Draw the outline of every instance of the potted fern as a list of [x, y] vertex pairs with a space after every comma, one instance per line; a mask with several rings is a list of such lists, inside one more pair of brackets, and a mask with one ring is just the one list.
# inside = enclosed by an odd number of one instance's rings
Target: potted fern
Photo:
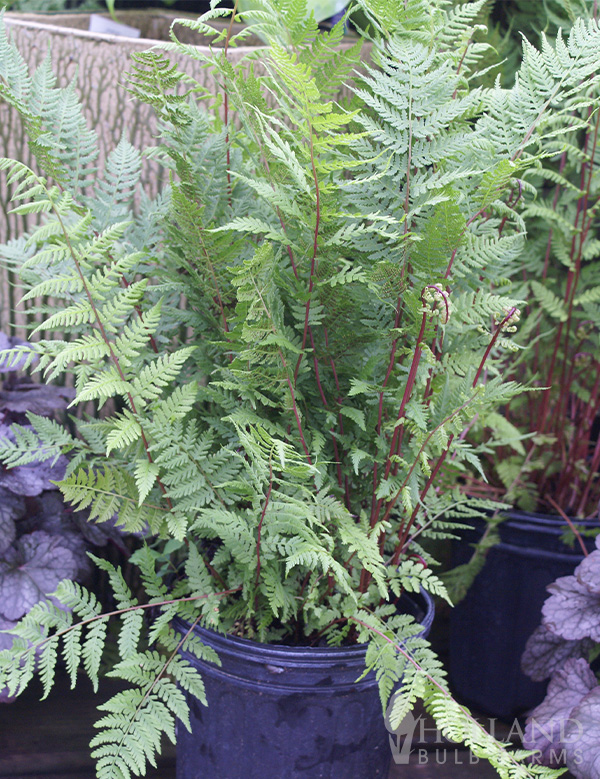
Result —
[[[465, 698], [497, 716], [514, 717], [542, 700], [545, 686], [522, 675], [519, 660], [529, 635], [539, 620], [547, 586], [559, 576], [568, 576], [593, 546], [593, 536], [598, 530], [600, 444], [598, 439], [600, 371], [597, 355], [598, 333], [598, 243], [595, 228], [597, 195], [598, 82], [595, 78], [583, 79], [569, 98], [573, 105], [570, 122], [558, 136], [542, 141], [544, 160], [534, 179], [536, 198], [523, 191], [520, 211], [528, 232], [528, 247], [513, 278], [513, 293], [525, 300], [519, 337], [530, 348], [505, 360], [502, 373], [532, 390], [506, 404], [502, 415], [472, 429], [490, 447], [484, 465], [488, 483], [472, 477], [466, 486], [470, 493], [494, 496], [514, 507], [499, 526], [500, 544], [489, 552], [484, 566], [465, 599], [452, 613], [451, 670], [454, 682]], [[479, 627], [483, 615], [493, 609], [499, 611], [494, 626], [482, 636]], [[583, 2], [578, 10], [587, 14], [590, 24], [597, 24], [596, 4]], [[496, 673], [484, 670], [480, 663], [491, 656]], [[462, 547], [460, 560], [468, 558], [473, 552]], [[548, 24], [556, 22], [555, 16], [549, 11]]]
[[[115, 609], [103, 613], [94, 596], [68, 580], [13, 628], [13, 649], [0, 653], [0, 682], [18, 694], [38, 669], [47, 692], [51, 688], [59, 651], [75, 684], [81, 664], [96, 685], [108, 620], [119, 621], [118, 659], [110, 672], [131, 686], [105, 704], [92, 746], [100, 777], [141, 775], [178, 718], [179, 776], [264, 776], [266, 763], [276, 776], [384, 776], [390, 754], [381, 711], [402, 679], [388, 710], [387, 726], [393, 730], [419, 697], [449, 737], [462, 740], [507, 776], [551, 775], [506, 752], [447, 692], [442, 668], [423, 637], [429, 611], [421, 591], [445, 597], [426, 539], [449, 535], [486, 502], [467, 499], [456, 483], [479, 453], [464, 439], [475, 418], [484, 418], [519, 389], [496, 368], [518, 320], [519, 300], [499, 294], [512, 261], [525, 244], [512, 192], [537, 164], [539, 139], [566, 119], [565, 93], [594, 67], [600, 32], [581, 24], [567, 57], [546, 51], [554, 73], [551, 122], [545, 90], [470, 90], [469, 81], [486, 46], [473, 42], [473, 26], [484, 1], [454, 6], [360, 2], [376, 63], [358, 75], [359, 47], [340, 49], [344, 24], [323, 33], [295, 7], [280, 12], [264, 1], [254, 31], [270, 42], [259, 69], [187, 47], [174, 37], [171, 48], [201, 59], [219, 81], [219, 91], [206, 90], [156, 50], [134, 55], [129, 94], [154, 108], [161, 131], [157, 144], [144, 152], [167, 170], [170, 185], [133, 215], [141, 154], [124, 137], [92, 182], [80, 176], [81, 148], [94, 140], [83, 132], [65, 142], [69, 126], [80, 127], [81, 106], [69, 101], [70, 122], [57, 123], [53, 111], [64, 110], [64, 93], [47, 79], [29, 78], [14, 47], [3, 40], [0, 93], [23, 116], [42, 176], [18, 160], [0, 161], [16, 191], [16, 210], [44, 216], [38, 227], [1, 251], [6, 258], [20, 257], [20, 279], [44, 315], [32, 338], [38, 368], [48, 381], [67, 373], [76, 388], [72, 434], [29, 419], [48, 460], [68, 451], [67, 473], [58, 485], [66, 500], [101, 523], [117, 514], [121, 526], [145, 535], [145, 545], [132, 559], [140, 570], [141, 592], [131, 593], [118, 571], [98, 559], [114, 587]], [[215, 736], [200, 705], [220, 668], [237, 689], [217, 698], [209, 716], [220, 724]], [[344, 709], [349, 729], [325, 730], [326, 695], [352, 696]], [[256, 689], [271, 717], [268, 733], [256, 698], [244, 699], [243, 765], [226, 734], [240, 741], [236, 704]], [[1, 460], [16, 466], [28, 450], [17, 434], [0, 448]], [[350, 77], [355, 79], [353, 102], [344, 106], [330, 100]], [[539, 58], [527, 48], [521, 77], [532, 85]], [[211, 35], [210, 19], [229, 12], [216, 8], [187, 27]], [[292, 732], [305, 751], [282, 765]], [[28, 354], [15, 347], [3, 359], [24, 360]], [[367, 675], [353, 689], [358, 659]], [[366, 752], [353, 748], [365, 736]]]

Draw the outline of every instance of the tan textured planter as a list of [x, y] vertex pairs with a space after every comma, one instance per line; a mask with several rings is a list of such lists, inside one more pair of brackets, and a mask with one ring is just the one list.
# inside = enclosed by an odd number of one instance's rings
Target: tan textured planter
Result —
[[[88, 32], [89, 14], [33, 14], [7, 13], [5, 19], [9, 33], [32, 70], [45, 59], [50, 45], [53, 64], [60, 85], [64, 86], [77, 76], [77, 90], [84, 104], [89, 126], [98, 129], [101, 165], [103, 158], [118, 142], [123, 132], [127, 132], [130, 141], [137, 146], [151, 145], [156, 132], [156, 122], [152, 108], [132, 100], [122, 86], [124, 73], [130, 69], [130, 54], [145, 51], [160, 41], [168, 41], [171, 22], [183, 15], [151, 9], [143, 11], [121, 12], [119, 21], [141, 30], [141, 38], [129, 38]], [[31, 162], [18, 115], [6, 105], [0, 104], [0, 155]], [[24, 226], [23, 221], [7, 215], [6, 191], [0, 190], [0, 243], [19, 234]], [[174, 53], [168, 53], [172, 60], [184, 64], [187, 72], [209, 87], [210, 76], [201, 63]], [[183, 42], [206, 47], [209, 39], [179, 25], [177, 35]], [[146, 160], [143, 181], [150, 192], [158, 190], [157, 167]], [[231, 61], [238, 60], [262, 42], [249, 39], [249, 46], [230, 49]]]
[[[125, 130], [130, 141], [139, 148], [152, 144], [156, 133], [156, 122], [153, 110], [148, 106], [132, 100], [123, 87], [123, 74], [131, 69], [130, 54], [145, 51], [160, 42], [169, 40], [169, 30], [173, 20], [184, 17], [197, 18], [193, 15], [152, 9], [119, 12], [119, 22], [142, 30], [140, 39], [88, 32], [90, 15], [86, 13], [44, 14], [5, 13], [6, 28], [32, 71], [44, 60], [50, 46], [53, 66], [60, 86], [66, 86], [77, 76], [76, 87], [83, 102], [89, 126], [97, 129], [100, 150], [99, 165], [118, 142]], [[0, 155], [33, 164], [17, 112], [0, 101]], [[0, 177], [0, 244], [23, 233], [28, 225], [26, 217], [9, 214], [10, 200], [4, 177]], [[10, 319], [9, 313], [21, 296], [0, 270], [0, 329], [6, 330]], [[208, 89], [213, 89], [211, 73], [197, 60], [170, 51], [168, 56]], [[143, 187], [149, 195], [157, 193], [161, 183], [159, 165], [145, 159], [142, 176]], [[179, 24], [175, 32], [182, 42], [203, 48], [208, 52], [208, 39]], [[233, 63], [265, 44], [260, 39], [249, 37], [245, 46], [230, 48], [228, 56]], [[18, 313], [16, 321], [19, 326], [24, 324], [23, 313]]]
[[[141, 38], [132, 38], [88, 32], [90, 15], [86, 13], [46, 14], [5, 13], [7, 30], [32, 71], [44, 60], [50, 47], [53, 65], [60, 86], [65, 86], [77, 77], [77, 90], [83, 102], [88, 123], [97, 130], [100, 150], [99, 165], [118, 142], [125, 130], [130, 141], [138, 147], [152, 145], [156, 132], [156, 120], [151, 107], [132, 100], [123, 87], [123, 74], [131, 68], [130, 54], [147, 50], [161, 41], [169, 41], [169, 29], [174, 19], [192, 15], [152, 9], [119, 12], [119, 22], [141, 29]], [[19, 115], [7, 105], [0, 102], [0, 155], [33, 164]], [[28, 226], [27, 218], [8, 213], [11, 205], [4, 177], [0, 177], [0, 244], [23, 233]], [[9, 284], [4, 271], [0, 271], [0, 329], [7, 330], [11, 319], [10, 314], [20, 297], [19, 291]], [[199, 61], [169, 52], [172, 61], [184, 64], [187, 72], [210, 89], [211, 76]], [[145, 159], [141, 181], [150, 196], [158, 191], [160, 184], [160, 167]], [[183, 26], [177, 26], [177, 36], [184, 42], [208, 49], [208, 39]], [[232, 61], [237, 61], [263, 43], [257, 38], [248, 38], [248, 46], [232, 48], [229, 55]], [[16, 322], [20, 327], [24, 324], [23, 314], [16, 315]], [[26, 334], [19, 326], [19, 334]]]

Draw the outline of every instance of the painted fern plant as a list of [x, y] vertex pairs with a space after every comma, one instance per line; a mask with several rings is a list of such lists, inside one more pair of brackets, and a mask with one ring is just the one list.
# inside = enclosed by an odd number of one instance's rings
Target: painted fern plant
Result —
[[[133, 560], [139, 568], [143, 594], [132, 594], [118, 571], [98, 559], [114, 586], [115, 609], [103, 613], [94, 595], [68, 580], [17, 625], [13, 650], [0, 653], [0, 683], [19, 693], [37, 671], [48, 693], [60, 651], [74, 684], [81, 666], [97, 685], [108, 620], [119, 619], [118, 662], [111, 672], [131, 686], [105, 704], [93, 748], [100, 779], [142, 775], [155, 757], [162, 733], [174, 738], [174, 720], [189, 721], [183, 688], [203, 700], [203, 684], [177, 652], [183, 646], [209, 660], [216, 658], [190, 635], [195, 623], [261, 641], [302, 644], [368, 642], [367, 664], [378, 674], [383, 706], [402, 677], [391, 714], [392, 725], [421, 697], [443, 730], [495, 765], [502, 777], [550, 776], [490, 738], [446, 690], [443, 670], [411, 619], [395, 610], [400, 593], [420, 589], [446, 596], [424, 541], [452, 533], [475, 510], [457, 486], [460, 475], [480, 461], [465, 436], [475, 418], [484, 418], [516, 394], [519, 385], [504, 380], [497, 367], [517, 322], [519, 301], [501, 293], [526, 240], [516, 196], [540, 161], [542, 139], [566, 120], [568, 90], [595, 72], [600, 40], [596, 24], [577, 24], [570, 39], [540, 53], [526, 46], [521, 79], [513, 89], [470, 90], [486, 46], [473, 42], [473, 26], [484, 2], [359, 0], [373, 61], [356, 73], [361, 47], [341, 48], [343, 26], [320, 33], [301, 2], [261, 3], [251, 14], [268, 47], [233, 68], [226, 51], [245, 37], [214, 33], [209, 21], [230, 12], [216, 7], [197, 21], [181, 22], [216, 38], [211, 56], [173, 40], [169, 47], [205, 61], [219, 86], [208, 94], [158, 51], [135, 55], [127, 86], [133, 97], [153, 105], [161, 121], [158, 145], [145, 151], [169, 169], [170, 185], [152, 202], [137, 191], [142, 153], [123, 139], [100, 171], [95, 168], [96, 145], [72, 90], [56, 87], [48, 61], [32, 77], [3, 32], [0, 38], [0, 95], [21, 112], [40, 169], [34, 171], [15, 160], [1, 160], [19, 211], [40, 214], [39, 227], [1, 250], [7, 262], [15, 263], [40, 316], [31, 353], [14, 348], [3, 359], [33, 359], [48, 382], [67, 374], [75, 385], [76, 433], [42, 424], [33, 414], [28, 419], [48, 460], [69, 453], [68, 472], [59, 485], [66, 500], [99, 523], [114, 518], [147, 541]], [[15, 427], [13, 441], [3, 440], [0, 458], [14, 466], [29, 462], [29, 444]], [[354, 98], [345, 106], [331, 100], [351, 80]], [[182, 637], [170, 625], [177, 614], [193, 627]]]
[[[597, 218], [599, 191], [598, 171], [599, 85], [594, 74], [573, 85], [566, 102], [571, 105], [569, 120], [556, 126], [557, 133], [542, 140], [544, 158], [531, 181], [536, 187], [535, 199], [524, 192], [520, 200], [521, 214], [527, 225], [528, 244], [513, 277], [512, 293], [528, 301], [523, 311], [520, 339], [531, 344], [531, 349], [506, 358], [503, 374], [536, 390], [514, 399], [505, 407], [502, 429], [488, 425], [485, 433], [490, 450], [485, 469], [492, 481], [481, 488], [486, 495], [494, 494], [526, 510], [597, 519], [600, 497], [598, 474], [600, 467], [600, 365], [598, 358], [600, 311], [600, 267], [598, 256]], [[597, 2], [582, 0], [576, 9], [596, 25], [598, 13]], [[557, 20], [548, 7], [548, 24]]]

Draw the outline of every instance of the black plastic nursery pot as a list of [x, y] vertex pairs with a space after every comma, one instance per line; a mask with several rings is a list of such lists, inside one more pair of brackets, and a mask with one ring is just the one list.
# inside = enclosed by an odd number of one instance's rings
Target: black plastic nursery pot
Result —
[[[194, 634], [218, 653], [223, 666], [205, 663], [186, 653], [185, 657], [202, 675], [206, 688], [207, 708], [190, 697], [192, 733], [179, 724], [177, 734], [177, 779], [386, 779], [392, 754], [373, 672], [357, 683], [365, 668], [366, 645], [343, 647], [300, 647], [262, 644], [196, 627]], [[434, 615], [433, 601], [425, 592], [402, 604], [404, 612], [412, 613], [423, 626], [422, 637], [428, 634]]]
[[[450, 613], [450, 680], [459, 699], [488, 715], [509, 721], [524, 714], [543, 700], [547, 682], [534, 682], [521, 671], [520, 662], [528, 638], [540, 623], [542, 606], [548, 594], [545, 588], [558, 577], [570, 575], [582, 559], [581, 548], [577, 542], [572, 549], [561, 541], [567, 523], [559, 517], [516, 511], [511, 511], [499, 526], [501, 542], [489, 551], [484, 566], [463, 600]], [[467, 562], [473, 552], [470, 545], [481, 537], [484, 527], [483, 521], [454, 545], [453, 560], [455, 566]], [[598, 526], [595, 522], [574, 520], [577, 525], [592, 528]], [[594, 548], [594, 539], [587, 539], [590, 550]]]

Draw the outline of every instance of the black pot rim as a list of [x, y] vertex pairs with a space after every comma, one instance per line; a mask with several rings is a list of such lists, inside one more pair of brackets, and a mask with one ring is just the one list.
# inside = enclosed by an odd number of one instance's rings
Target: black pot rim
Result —
[[[355, 661], [363, 663], [368, 644], [359, 644], [338, 647], [326, 646], [322, 647], [300, 646], [273, 643], [269, 644], [259, 642], [229, 634], [224, 634], [197, 624], [193, 632], [202, 640], [203, 636], [210, 639], [210, 643], [217, 653], [228, 650], [243, 654], [251, 654], [254, 661], [265, 662], [276, 666], [278, 660], [311, 660], [317, 662], [321, 661], [329, 664], [333, 660], [341, 662]], [[423, 629], [417, 635], [425, 638], [430, 630], [435, 614], [435, 607], [433, 597], [422, 588], [420, 593], [407, 593], [412, 598], [420, 598], [423, 603], [424, 616], [419, 622]], [[175, 616], [174, 623], [183, 627], [187, 622]]]
[[[564, 544], [564, 534], [569, 531], [569, 525], [562, 517], [513, 509], [502, 512], [501, 521], [498, 526], [500, 540], [489, 552], [494, 555], [501, 553], [518, 556], [529, 560], [536, 559], [560, 560], [575, 564], [584, 557], [578, 543]], [[571, 521], [585, 532], [584, 543], [589, 552], [595, 548], [595, 534], [588, 535], [587, 531], [600, 531], [600, 524], [597, 520], [574, 519]], [[465, 540], [473, 533], [480, 534], [486, 523], [484, 517], [471, 519], [471, 529], [466, 532]]]
[[[222, 680], [224, 684], [253, 689], [259, 692], [273, 694], [304, 694], [308, 692], [319, 695], [343, 694], [352, 690], [364, 690], [378, 686], [377, 677], [372, 669], [365, 674], [365, 661], [368, 645], [364, 644], [343, 647], [312, 647], [262, 643], [220, 633], [195, 625], [193, 635], [216, 652], [221, 662], [221, 666], [205, 661], [201, 661], [184, 648], [180, 650], [183, 657], [208, 676]], [[416, 635], [422, 639], [429, 632], [434, 612], [433, 598], [422, 589], [420, 593], [407, 593], [414, 606], [417, 599], [423, 604], [420, 630]], [[172, 623], [179, 633], [185, 633], [190, 624], [176, 617]]]
[[[568, 523], [560, 516], [526, 511], [518, 509], [511, 509], [499, 512], [506, 517], [506, 522], [516, 523], [527, 523], [543, 527], [554, 528], [558, 527], [563, 528], [568, 527]], [[574, 524], [586, 528], [596, 528], [600, 529], [600, 523], [596, 520], [572, 517], [568, 517]]]

